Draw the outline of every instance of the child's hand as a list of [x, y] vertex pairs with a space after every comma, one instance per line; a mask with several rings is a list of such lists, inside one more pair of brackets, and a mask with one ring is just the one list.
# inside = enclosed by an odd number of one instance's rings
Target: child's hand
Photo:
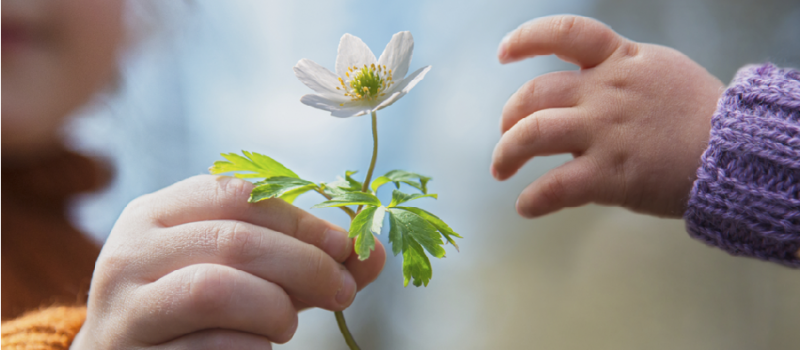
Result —
[[572, 152], [575, 159], [547, 173], [523, 190], [517, 202], [517, 212], [526, 217], [536, 217], [567, 207], [579, 206], [592, 202], [626, 207], [636, 211], [677, 218], [683, 213], [701, 156], [707, 146], [711, 119], [724, 85], [691, 59], [670, 48], [629, 41], [594, 19], [572, 16], [555, 16], [536, 19], [523, 25], [508, 35], [499, 46], [498, 57], [503, 64], [539, 55], [555, 54], [562, 59], [580, 66], [582, 70], [550, 73], [536, 78], [523, 85], [507, 102], [502, 113], [501, 129], [504, 134], [495, 149], [491, 170], [494, 177], [500, 180], [509, 178], [532, 157]]
[[121, 215], [99, 257], [91, 286], [87, 319], [72, 349], [123, 349], [127, 348], [192, 349], [238, 348], [270, 349], [270, 342], [287, 342], [297, 328], [297, 311], [308, 306], [340, 311], [351, 304], [358, 289], [373, 281], [383, 267], [385, 252], [379, 241], [369, 260], [359, 262], [345, 231], [278, 199], [249, 204], [247, 200], [253, 185], [241, 179], [206, 175], [194, 177], [131, 202]]

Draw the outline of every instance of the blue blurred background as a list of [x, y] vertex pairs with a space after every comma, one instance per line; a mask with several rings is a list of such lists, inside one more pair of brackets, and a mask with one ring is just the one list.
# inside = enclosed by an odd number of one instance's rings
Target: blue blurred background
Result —
[[[128, 200], [203, 172], [223, 153], [247, 150], [268, 154], [310, 180], [329, 181], [347, 169], [367, 170], [372, 145], [368, 118], [338, 119], [298, 102], [310, 90], [295, 78], [291, 68], [300, 58], [309, 58], [333, 70], [339, 38], [346, 32], [362, 38], [378, 56], [394, 33], [409, 29], [416, 39], [411, 71], [428, 64], [434, 69], [409, 95], [379, 114], [380, 149], [376, 174], [399, 168], [433, 176], [430, 188], [441, 198], [419, 203], [449, 222], [463, 237], [460, 254], [448, 246], [447, 258], [433, 262], [434, 277], [428, 288], [403, 287], [399, 257], [390, 257], [380, 278], [359, 295], [345, 316], [364, 349], [780, 349], [800, 347], [800, 275], [795, 271], [751, 259], [734, 258], [689, 239], [680, 220], [665, 220], [634, 214], [623, 209], [594, 206], [565, 210], [542, 219], [526, 220], [515, 215], [516, 195], [538, 176], [569, 159], [569, 155], [537, 158], [508, 182], [494, 182], [488, 171], [491, 152], [499, 137], [499, 115], [505, 100], [525, 82], [543, 73], [576, 68], [553, 57], [541, 57], [501, 67], [494, 54], [502, 36], [529, 18], [570, 12], [597, 18], [632, 40], [666, 45], [680, 50], [727, 83], [741, 65], [769, 60], [781, 66], [800, 67], [800, 1], [693, 0], [657, 1], [619, 0], [511, 1], [195, 1], [182, 3], [131, 2], [130, 26], [141, 32], [124, 61], [117, 89], [81, 113], [68, 128], [76, 148], [110, 158], [118, 173], [107, 192], [81, 198], [72, 217], [102, 241]], [[301, 314], [299, 329], [293, 341], [276, 349], [346, 349], [331, 312], [312, 309]], [[318, 209], [311, 212], [347, 228], [348, 218], [337, 209]], [[295, 203], [306, 209], [321, 199], [309, 193]]]

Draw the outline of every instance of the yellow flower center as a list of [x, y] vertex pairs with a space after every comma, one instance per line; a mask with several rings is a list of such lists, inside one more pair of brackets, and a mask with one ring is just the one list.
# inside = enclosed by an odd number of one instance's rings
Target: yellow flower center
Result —
[[348, 67], [346, 74], [348, 81], [339, 76], [339, 81], [341, 86], [336, 89], [343, 91], [345, 96], [350, 97], [351, 101], [375, 101], [379, 97], [385, 95], [384, 91], [394, 84], [392, 73], [392, 69], [387, 70], [385, 66], [373, 64], [369, 66], [365, 65], [360, 68], [356, 66]]

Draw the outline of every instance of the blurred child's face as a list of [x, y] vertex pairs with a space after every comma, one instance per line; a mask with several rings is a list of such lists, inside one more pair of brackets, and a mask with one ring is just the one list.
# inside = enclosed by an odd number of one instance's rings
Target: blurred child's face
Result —
[[110, 81], [116, 69], [116, 52], [123, 37], [122, 0], [2, 0], [2, 146], [4, 155], [11, 154], [34, 153], [58, 143], [58, 132], [65, 116], [89, 100], [92, 95]]

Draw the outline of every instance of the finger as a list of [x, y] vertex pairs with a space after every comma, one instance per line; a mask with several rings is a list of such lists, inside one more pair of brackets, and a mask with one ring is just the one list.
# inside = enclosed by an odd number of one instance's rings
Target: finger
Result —
[[219, 349], [242, 350], [250, 350], [255, 349], [272, 350], [271, 342], [266, 338], [258, 335], [247, 333], [221, 329], [210, 329], [188, 334], [163, 344], [148, 349], [158, 350], [215, 350]]
[[370, 257], [363, 261], [359, 259], [357, 254], [353, 251], [349, 258], [343, 263], [344, 265], [353, 276], [359, 291], [371, 283], [378, 277], [384, 266], [386, 258], [386, 254], [384, 246], [380, 241], [376, 240], [375, 243], [375, 250], [371, 252]]
[[146, 343], [158, 344], [183, 335], [206, 329], [220, 328], [259, 335], [275, 342], [285, 342], [291, 339], [297, 327], [297, 315], [289, 297], [279, 286], [245, 272], [221, 265], [207, 264], [199, 264], [177, 270], [157, 280], [138, 289], [133, 297], [136, 308], [131, 310], [131, 333]]
[[538, 111], [522, 119], [503, 135], [494, 150], [492, 161], [492, 174], [496, 179], [501, 180], [507, 179], [515, 173], [530, 159], [535, 156], [542, 156], [563, 153], [581, 153], [590, 145], [589, 134], [586, 130], [583, 110], [579, 108], [558, 108]]
[[277, 232], [258, 226], [238, 221], [220, 220], [189, 223], [162, 230], [139, 243], [143, 250], [154, 253], [136, 257], [135, 266], [144, 266], [147, 270], [142, 273], [148, 278], [155, 279], [170, 272], [190, 265], [207, 263], [225, 265], [244, 271], [279, 285], [291, 295], [311, 305], [337, 311], [349, 306], [356, 292], [355, 279], [342, 265], [318, 248]]
[[294, 307], [298, 312], [314, 307], [296, 298], [292, 297], [291, 297]]
[[543, 109], [573, 107], [578, 103], [580, 82], [580, 72], [567, 71], [546, 74], [538, 77], [526, 83], [514, 94], [507, 101], [503, 109], [501, 121], [501, 132], [505, 133], [521, 119], [533, 113]]
[[522, 25], [507, 35], [502, 41], [498, 50], [498, 58], [501, 63], [508, 63], [534, 56], [555, 54], [563, 60], [576, 64], [583, 68], [590, 68], [598, 65], [604, 61], [623, 43], [623, 39], [610, 28], [598, 21], [590, 18], [570, 15], [558, 15], [547, 17], [537, 18]]
[[248, 203], [249, 196], [254, 185], [248, 181], [232, 177], [204, 175], [187, 179], [154, 193], [141, 197], [133, 202], [126, 210], [137, 210], [150, 217], [161, 226], [170, 227], [196, 221], [213, 220], [237, 220], [268, 228], [296, 238], [304, 242], [315, 245], [326, 252], [340, 262], [347, 258], [352, 247], [347, 231], [324, 220], [318, 218], [280, 199], [271, 199], [255, 203]]
[[[385, 248], [381, 242], [376, 240], [375, 243], [375, 249], [371, 254], [369, 258], [363, 261], [358, 258], [358, 254], [353, 251], [351, 255], [343, 264], [353, 276], [357, 286], [358, 292], [371, 283], [378, 277], [384, 266], [386, 258]], [[293, 300], [295, 307], [298, 311], [304, 310], [310, 307], [312, 307], [298, 300]]]
[[531, 218], [542, 216], [559, 210], [566, 207], [575, 207], [600, 200], [604, 192], [610, 188], [608, 178], [603, 175], [596, 163], [591, 157], [583, 156], [572, 160], [546, 173], [524, 189], [517, 200], [516, 209], [521, 216]]

